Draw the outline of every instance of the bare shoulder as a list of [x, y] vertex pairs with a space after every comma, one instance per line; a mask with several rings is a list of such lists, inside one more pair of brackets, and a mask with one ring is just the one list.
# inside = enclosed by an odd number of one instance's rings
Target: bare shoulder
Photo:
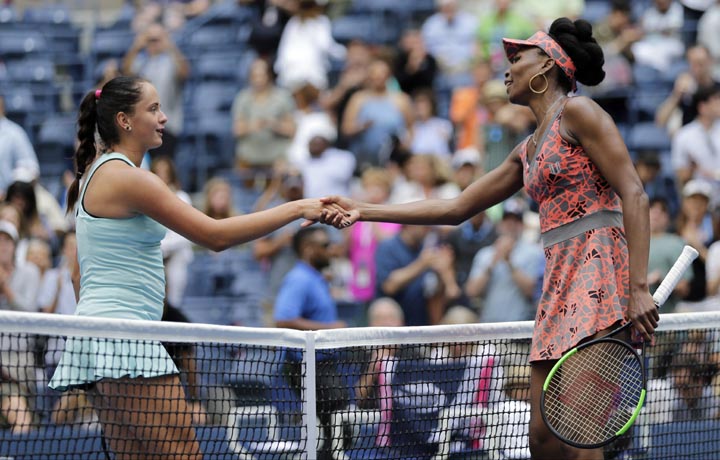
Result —
[[578, 96], [569, 98], [565, 106], [564, 113], [561, 122], [562, 135], [569, 137], [569, 140], [577, 141], [579, 138], [596, 131], [600, 132], [606, 129], [609, 123], [613, 123], [611, 118], [606, 111], [591, 98], [584, 96]]
[[565, 117], [571, 122], [578, 121], [597, 121], [598, 118], [608, 116], [604, 109], [592, 99], [586, 96], [569, 97], [565, 106], [564, 113]]

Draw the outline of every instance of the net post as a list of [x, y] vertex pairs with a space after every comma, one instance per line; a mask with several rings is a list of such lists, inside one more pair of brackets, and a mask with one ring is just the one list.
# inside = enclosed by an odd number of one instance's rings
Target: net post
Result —
[[304, 394], [303, 401], [304, 408], [303, 413], [303, 425], [307, 427], [307, 437], [305, 450], [307, 455], [307, 460], [316, 460], [317, 456], [317, 444], [319, 436], [317, 426], [317, 402], [316, 379], [316, 362], [315, 345], [316, 331], [308, 331], [306, 337], [306, 344], [303, 356], [303, 361], [305, 365], [305, 373], [303, 381]]

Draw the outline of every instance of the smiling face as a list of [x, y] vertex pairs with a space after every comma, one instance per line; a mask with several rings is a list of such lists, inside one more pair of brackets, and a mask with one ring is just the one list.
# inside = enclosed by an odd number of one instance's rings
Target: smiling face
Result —
[[[119, 117], [120, 129], [128, 133], [133, 139], [147, 150], [161, 146], [164, 128], [168, 120], [166, 116], [162, 111], [158, 95], [154, 86], [147, 82], [143, 82], [142, 85], [140, 101], [135, 105], [133, 114], [121, 114]], [[131, 127], [131, 132], [126, 129], [127, 125]]]
[[[529, 84], [531, 79], [540, 72], [545, 72], [547, 77], [547, 72], [553, 64], [552, 59], [542, 52], [536, 47], [528, 47], [521, 50], [510, 59], [510, 67], [505, 74], [505, 84], [510, 102], [517, 104], [527, 105], [527, 102], [533, 94], [530, 90]], [[533, 82], [536, 89], [541, 89], [544, 84], [544, 79], [537, 77]]]

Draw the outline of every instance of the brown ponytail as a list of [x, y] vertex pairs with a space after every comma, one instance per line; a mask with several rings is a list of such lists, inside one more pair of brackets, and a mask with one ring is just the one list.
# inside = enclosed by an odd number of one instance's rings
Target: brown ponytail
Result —
[[79, 182], [98, 153], [95, 136], [96, 129], [103, 144], [109, 147], [113, 146], [119, 142], [120, 136], [115, 120], [117, 113], [122, 112], [132, 115], [136, 104], [141, 99], [141, 83], [146, 80], [136, 77], [122, 77], [115, 78], [106, 83], [101, 90], [94, 90], [87, 93], [79, 107], [77, 135], [79, 144], [74, 156], [75, 172], [75, 178], [68, 191], [67, 202], [67, 212], [72, 212], [79, 196]]
[[75, 173], [75, 177], [68, 191], [67, 202], [67, 213], [73, 210], [79, 194], [79, 184], [80, 180], [95, 157], [97, 151], [95, 143], [95, 131], [97, 123], [97, 103], [95, 92], [91, 91], [85, 96], [80, 105], [78, 120], [78, 128], [77, 135], [79, 144], [74, 156]]

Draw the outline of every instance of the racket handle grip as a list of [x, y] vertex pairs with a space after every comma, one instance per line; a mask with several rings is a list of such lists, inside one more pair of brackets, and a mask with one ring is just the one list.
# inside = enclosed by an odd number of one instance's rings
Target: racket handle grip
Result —
[[687, 244], [678, 258], [653, 295], [653, 299], [656, 305], [659, 307], [664, 304], [680, 280], [681, 280], [684, 273], [698, 256], [699, 252]]

